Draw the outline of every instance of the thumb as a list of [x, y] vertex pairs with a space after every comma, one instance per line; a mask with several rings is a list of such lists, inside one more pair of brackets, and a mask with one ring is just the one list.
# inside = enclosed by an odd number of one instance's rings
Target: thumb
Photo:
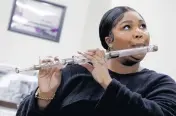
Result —
[[84, 63], [86, 64], [81, 64], [81, 66], [85, 67], [91, 74], [94, 68], [94, 66], [88, 63]]
[[55, 67], [53, 73], [55, 78], [59, 78], [61, 76], [62, 70], [60, 67]]

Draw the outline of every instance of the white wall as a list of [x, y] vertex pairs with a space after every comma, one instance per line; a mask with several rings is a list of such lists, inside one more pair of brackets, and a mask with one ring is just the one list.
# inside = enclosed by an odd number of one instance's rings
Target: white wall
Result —
[[155, 53], [149, 53], [142, 63], [146, 67], [169, 75], [176, 79], [176, 74], [174, 69], [176, 69], [175, 61], [176, 57], [174, 53], [175, 44], [175, 40], [174, 35], [176, 23], [176, 14], [173, 12], [176, 11], [176, 0], [154, 0], [156, 1], [150, 0], [143, 1], [139, 0], [102, 0], [58, 0], [50, 0], [50, 1], [66, 5], [67, 7], [66, 15], [61, 36], [61, 39], [59, 43], [52, 42], [32, 37], [26, 35], [18, 34], [13, 32], [7, 31], [8, 24], [10, 16], [13, 0], [5, 0], [3, 4], [0, 4], [0, 13], [2, 14], [0, 20], [0, 47], [1, 47], [0, 51], [1, 55], [0, 59], [0, 63], [7, 63], [24, 67], [31, 65], [37, 62], [38, 56], [44, 56], [51, 55], [53, 56], [58, 55], [62, 58], [70, 56], [76, 54], [76, 51], [80, 50], [82, 51], [87, 49], [98, 48], [96, 47], [102, 48], [99, 40], [98, 29], [99, 23], [102, 16], [108, 9], [115, 6], [124, 5], [132, 7], [139, 11], [143, 16], [147, 22], [151, 37], [151, 44], [157, 44], [159, 47], [159, 51]]
[[90, 4], [89, 5], [89, 9], [87, 15], [85, 28], [84, 26], [84, 33], [82, 39], [81, 46], [81, 50], [84, 50], [97, 48], [101, 48], [103, 49], [100, 42], [99, 35], [99, 24], [101, 19], [103, 15], [111, 6], [111, 0], [91, 0]]
[[99, 23], [102, 16], [108, 9], [117, 6], [129, 6], [135, 9], [140, 13], [141, 13], [147, 23], [148, 29], [150, 33], [151, 37], [151, 44], [155, 44], [159, 46], [159, 51], [154, 53], [149, 53], [143, 61], [142, 64], [143, 66], [157, 71], [163, 73], [170, 75], [172, 78], [176, 79], [176, 75], [175, 71], [176, 67], [175, 62], [176, 56], [174, 53], [174, 49], [176, 48], [175, 43], [174, 35], [176, 23], [176, 14], [174, 14], [174, 11], [176, 11], [176, 1], [174, 0], [167, 0], [169, 1], [163, 0], [148, 0], [144, 1], [138, 0], [103, 0], [105, 1], [99, 0], [95, 0], [97, 1], [91, 1], [89, 5], [89, 9], [88, 11], [86, 24], [84, 28], [84, 33], [81, 44], [81, 49], [83, 50], [95, 48], [102, 48], [99, 40], [98, 29]]
[[61, 58], [68, 57], [69, 57], [75, 53], [76, 53], [76, 51], [81, 49], [80, 43], [84, 32], [84, 26], [86, 22], [86, 16], [90, 0], [51, 0], [49, 1], [65, 5], [67, 8], [65, 19], [61, 36], [60, 42], [58, 43], [53, 42], [36, 38], [25, 35], [20, 34], [8, 31], [7, 30], [8, 25], [11, 13], [12, 5], [14, 0], [5, 0], [2, 5], [1, 3], [0, 6], [0, 12], [1, 16], [0, 21], [0, 54], [0, 63], [7, 63], [12, 65], [16, 65], [20, 67], [27, 67], [32, 65], [36, 63], [38, 63], [38, 57], [41, 56], [46, 56], [50, 55], [55, 56], [59, 55]]
[[149, 53], [142, 63], [145, 67], [156, 70], [156, 71], [170, 75], [172, 78], [176, 79], [176, 70], [175, 72], [176, 67], [175, 62], [176, 56], [175, 51], [176, 47], [175, 43], [176, 41], [175, 36], [176, 18], [176, 14], [174, 13], [176, 10], [176, 1], [174, 0], [112, 0], [111, 8], [112, 7], [122, 5], [129, 6], [134, 8], [142, 14], [146, 21], [150, 32], [151, 38], [151, 44], [157, 44], [159, 47], [159, 51], [155, 53]]

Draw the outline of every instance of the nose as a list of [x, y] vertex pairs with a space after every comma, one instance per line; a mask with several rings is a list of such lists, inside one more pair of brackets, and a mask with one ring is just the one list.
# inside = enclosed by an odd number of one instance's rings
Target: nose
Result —
[[140, 34], [134, 36], [136, 37], [134, 38], [138, 39], [142, 38], [142, 35], [138, 35]]
[[138, 29], [137, 28], [133, 35], [133, 38], [136, 39], [142, 39], [143, 37], [142, 32]]

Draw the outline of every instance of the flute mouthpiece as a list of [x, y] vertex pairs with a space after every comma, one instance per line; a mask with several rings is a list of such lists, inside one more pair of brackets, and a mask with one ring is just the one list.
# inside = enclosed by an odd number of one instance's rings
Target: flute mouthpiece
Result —
[[15, 72], [18, 73], [20, 72], [18, 68], [15, 68]]
[[158, 46], [155, 45], [153, 48], [153, 51], [158, 51]]

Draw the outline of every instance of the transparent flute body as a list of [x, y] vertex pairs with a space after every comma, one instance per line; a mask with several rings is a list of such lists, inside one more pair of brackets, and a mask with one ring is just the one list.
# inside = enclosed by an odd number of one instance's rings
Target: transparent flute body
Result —
[[[105, 59], [108, 59], [121, 57], [135, 55], [140, 54], [144, 54], [150, 52], [154, 52], [158, 51], [158, 46], [154, 45], [150, 45], [148, 46], [136, 48], [126, 49], [124, 50], [112, 51], [105, 53]], [[25, 71], [40, 70], [42, 68], [49, 68], [55, 66], [56, 66], [60, 63], [63, 65], [72, 64], [82, 64], [87, 62], [91, 62], [89, 60], [82, 56], [72, 56], [72, 58], [69, 58], [63, 59], [59, 62], [58, 63], [50, 64], [32, 65], [34, 66], [25, 69], [21, 69], [17, 68], [15, 70], [16, 73], [24, 72]]]

